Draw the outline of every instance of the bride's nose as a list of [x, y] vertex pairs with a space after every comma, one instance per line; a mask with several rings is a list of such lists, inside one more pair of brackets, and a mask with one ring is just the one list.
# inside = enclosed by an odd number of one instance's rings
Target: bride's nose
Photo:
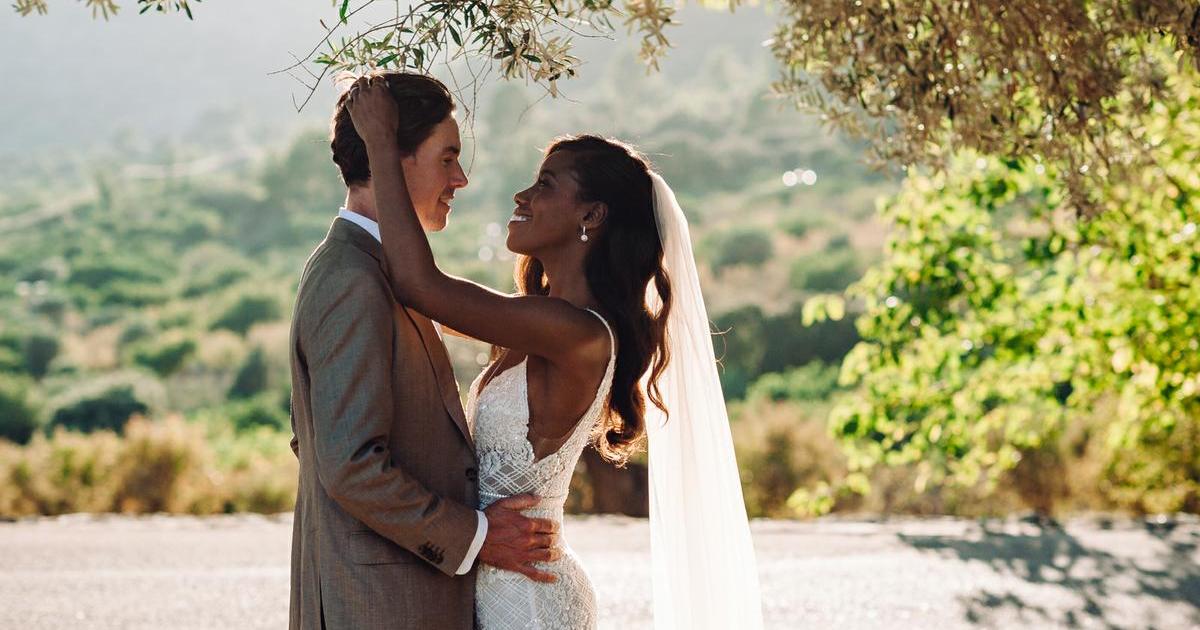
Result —
[[516, 192], [513, 197], [514, 202], [519, 205], [523, 205], [528, 198], [528, 188], [523, 190]]

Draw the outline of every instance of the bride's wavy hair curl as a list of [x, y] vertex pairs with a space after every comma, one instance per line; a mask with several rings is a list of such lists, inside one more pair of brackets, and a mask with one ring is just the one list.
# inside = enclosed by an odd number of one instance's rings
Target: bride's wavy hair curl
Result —
[[[576, 135], [556, 138], [545, 151], [545, 155], [568, 151], [573, 158], [571, 168], [575, 176], [581, 201], [602, 202], [609, 208], [605, 222], [596, 233], [588, 235], [595, 241], [585, 262], [585, 273], [591, 292], [611, 319], [618, 345], [612, 387], [605, 417], [593, 435], [593, 443], [604, 459], [622, 466], [645, 438], [645, 402], [647, 397], [665, 412], [657, 381], [670, 360], [666, 331], [671, 301], [671, 284], [663, 265], [663, 250], [654, 212], [654, 195], [650, 161], [639, 152], [623, 142], [594, 135]], [[529, 295], [548, 295], [550, 290], [542, 263], [531, 256], [518, 257], [515, 276], [519, 292]], [[652, 312], [646, 300], [651, 283], [663, 306]], [[648, 373], [645, 393], [640, 385], [641, 378]]]

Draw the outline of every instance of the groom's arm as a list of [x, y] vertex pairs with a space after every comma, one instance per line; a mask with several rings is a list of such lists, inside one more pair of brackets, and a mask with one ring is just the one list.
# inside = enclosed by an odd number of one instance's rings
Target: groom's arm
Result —
[[305, 311], [318, 316], [302, 323], [302, 341], [310, 375], [316, 471], [324, 489], [343, 509], [381, 535], [417, 554], [448, 575], [456, 575], [465, 563], [468, 569], [482, 541], [478, 511], [436, 495], [392, 462], [389, 441], [394, 415], [391, 377], [392, 307], [387, 288], [378, 273], [351, 265], [331, 269], [308, 294], [315, 302]]

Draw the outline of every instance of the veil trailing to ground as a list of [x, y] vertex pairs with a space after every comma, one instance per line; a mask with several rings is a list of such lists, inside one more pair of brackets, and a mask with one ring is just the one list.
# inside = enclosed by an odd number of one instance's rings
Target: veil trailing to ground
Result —
[[[758, 575], [725, 403], [718, 375], [707, 313], [702, 296], [687, 221], [670, 187], [658, 174], [652, 173], [657, 224], [664, 251], [664, 265], [671, 282], [672, 302], [667, 327], [670, 363], [657, 382], [669, 417], [651, 403], [647, 405], [647, 429], [649, 440], [650, 514], [655, 630], [728, 629], [759, 630], [763, 625]], [[647, 292], [652, 310], [661, 306], [656, 291]]]

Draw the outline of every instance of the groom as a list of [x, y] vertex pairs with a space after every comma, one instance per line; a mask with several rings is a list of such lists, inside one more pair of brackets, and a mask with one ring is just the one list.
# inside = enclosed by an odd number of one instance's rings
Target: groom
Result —
[[[471, 629], [474, 623], [474, 567], [477, 560], [542, 581], [554, 579], [533, 567], [533, 560], [558, 541], [553, 521], [526, 518], [518, 511], [536, 504], [536, 497], [520, 496], [499, 501], [483, 512], [473, 509], [478, 503], [478, 465], [450, 363], [438, 330], [428, 318], [395, 302], [384, 275], [375, 204], [365, 146], [356, 133], [342, 95], [333, 118], [332, 156], [348, 189], [345, 206], [304, 267], [295, 304], [290, 341], [292, 384], [292, 447], [300, 461], [292, 546], [290, 629], [372, 629], [376, 628]], [[384, 76], [401, 112], [399, 143], [406, 156], [402, 165], [414, 206], [426, 231], [444, 228], [455, 191], [468, 183], [459, 161], [460, 142], [451, 94], [436, 78], [389, 72]]]

